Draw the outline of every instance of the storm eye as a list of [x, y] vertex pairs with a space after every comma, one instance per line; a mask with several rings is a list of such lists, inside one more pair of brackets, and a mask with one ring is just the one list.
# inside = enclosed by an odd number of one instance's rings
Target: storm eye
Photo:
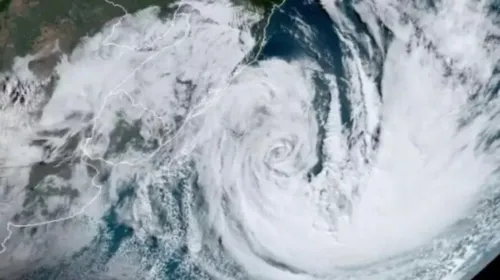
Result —
[[294, 148], [294, 147], [293, 143], [289, 140], [285, 139], [279, 141], [272, 147], [270, 149], [267, 157], [270, 162], [277, 162], [285, 160], [292, 152]]

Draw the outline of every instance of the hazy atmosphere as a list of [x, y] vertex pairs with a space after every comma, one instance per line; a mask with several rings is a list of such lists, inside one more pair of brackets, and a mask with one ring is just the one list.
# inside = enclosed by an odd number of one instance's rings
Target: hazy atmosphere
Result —
[[352, 280], [469, 280], [500, 252], [500, 36], [500, 3], [495, 0], [179, 0], [0, 0], [0, 280]]

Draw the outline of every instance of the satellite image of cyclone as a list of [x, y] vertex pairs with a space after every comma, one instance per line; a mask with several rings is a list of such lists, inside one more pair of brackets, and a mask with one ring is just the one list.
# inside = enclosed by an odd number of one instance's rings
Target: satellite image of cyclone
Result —
[[494, 0], [36, 0], [0, 0], [0, 280], [469, 280], [500, 252], [500, 1]]

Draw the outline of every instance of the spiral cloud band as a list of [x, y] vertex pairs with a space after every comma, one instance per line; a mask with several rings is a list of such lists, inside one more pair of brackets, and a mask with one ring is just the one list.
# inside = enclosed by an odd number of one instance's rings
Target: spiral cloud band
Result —
[[[53, 88], [28, 71], [31, 56], [16, 59], [12, 71], [1, 74], [6, 89], [23, 87], [15, 101], [6, 95], [1, 98], [0, 124], [4, 138], [0, 138], [1, 164], [18, 168], [2, 168], [0, 184], [6, 185], [0, 210], [2, 224], [29, 225], [75, 215], [75, 219], [36, 227], [20, 226], [7, 228], [13, 233], [4, 242], [5, 252], [0, 255], [0, 269], [10, 280], [24, 273], [17, 263], [27, 260], [38, 264], [32, 277], [39, 277], [39, 268], [56, 267], [61, 278], [80, 279], [82, 271], [97, 279], [182, 279], [332, 280], [337, 279], [460, 279], [486, 248], [492, 249], [500, 242], [497, 200], [500, 194], [498, 183], [500, 103], [499, 92], [500, 30], [490, 1], [441, 1], [433, 6], [388, 0], [343, 2], [331, 0], [309, 3], [286, 1], [266, 17], [234, 1], [183, 1], [171, 5], [174, 14], [162, 15], [158, 8], [149, 8], [108, 23], [100, 32], [83, 40], [69, 56], [63, 55], [55, 70]], [[78, 242], [62, 242], [62, 236], [78, 236]], [[282, 54], [273, 49], [279, 44]]]
[[249, 70], [234, 80], [234, 84], [229, 87], [217, 107], [206, 113], [200, 133], [210, 133], [209, 140], [202, 143], [200, 149], [196, 154], [196, 167], [199, 172], [199, 182], [203, 187], [208, 207], [208, 222], [212, 223], [230, 249], [250, 263], [260, 262], [251, 256], [252, 252], [265, 256], [283, 258], [285, 262], [297, 265], [314, 256], [319, 248], [297, 246], [295, 241], [310, 237], [325, 239], [329, 234], [312, 229], [312, 222], [319, 218], [313, 202], [307, 199], [307, 173], [317, 160], [315, 152], [317, 132], [317, 124], [311, 102], [314, 91], [298, 66], [289, 65], [281, 61], [271, 60]]

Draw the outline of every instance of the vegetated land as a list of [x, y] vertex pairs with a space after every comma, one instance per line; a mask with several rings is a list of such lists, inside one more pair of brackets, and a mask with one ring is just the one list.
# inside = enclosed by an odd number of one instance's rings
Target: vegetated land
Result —
[[256, 7], [261, 7], [267, 10], [272, 8], [275, 5], [277, 5], [283, 2], [283, 0], [249, 0], [250, 4]]
[[[104, 0], [0, 0], [0, 69], [4, 70], [10, 67], [13, 57], [41, 51], [45, 48], [49, 48], [58, 40], [62, 51], [70, 51], [82, 36], [90, 35], [98, 31], [104, 23], [113, 18], [123, 15], [123, 11], [119, 8], [112, 5]], [[126, 8], [129, 13], [152, 5], [156, 5], [166, 9], [168, 4], [173, 1], [165, 0], [112, 0]]]
[[[0, 0], [0, 71], [10, 68], [13, 57], [50, 49], [57, 40], [63, 52], [71, 51], [81, 37], [95, 33], [101, 28], [103, 24], [113, 18], [123, 15], [123, 11], [119, 8], [112, 5], [104, 0]], [[152, 5], [160, 6], [164, 12], [169, 12], [168, 5], [174, 0], [112, 0], [112, 2], [122, 5], [127, 11], [131, 13]], [[231, 0], [239, 4], [247, 4], [251, 7], [268, 12], [275, 4], [279, 4], [283, 0]]]

